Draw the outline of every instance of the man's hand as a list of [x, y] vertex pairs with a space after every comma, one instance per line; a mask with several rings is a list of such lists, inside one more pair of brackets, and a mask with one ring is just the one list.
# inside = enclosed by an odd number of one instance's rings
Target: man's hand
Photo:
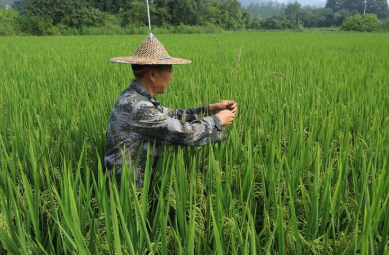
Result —
[[219, 111], [216, 115], [221, 121], [223, 126], [225, 126], [229, 125], [233, 123], [235, 117], [235, 113], [229, 110], [221, 110], [223, 111]]
[[236, 103], [232, 100], [223, 100], [219, 102], [214, 104], [210, 104], [209, 107], [211, 112], [214, 113], [218, 113], [221, 111], [225, 110], [229, 110], [233, 113], [235, 113], [237, 111], [237, 107]]

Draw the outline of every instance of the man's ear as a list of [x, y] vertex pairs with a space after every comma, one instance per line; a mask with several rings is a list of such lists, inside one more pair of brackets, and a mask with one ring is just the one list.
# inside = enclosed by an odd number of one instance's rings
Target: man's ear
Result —
[[148, 73], [149, 79], [154, 82], [155, 82], [156, 73], [154, 72], [156, 71], [153, 67]]

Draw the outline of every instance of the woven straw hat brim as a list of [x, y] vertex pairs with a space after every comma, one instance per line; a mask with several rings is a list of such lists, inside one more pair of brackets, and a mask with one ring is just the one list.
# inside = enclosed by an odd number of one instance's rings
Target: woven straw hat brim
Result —
[[111, 58], [110, 61], [115, 63], [128, 64], [149, 65], [171, 65], [190, 64], [191, 60], [184, 59], [178, 58], [172, 58], [174, 57], [159, 60], [151, 59], [145, 59], [143, 58], [141, 59], [130, 56], [131, 57], [119, 57]]

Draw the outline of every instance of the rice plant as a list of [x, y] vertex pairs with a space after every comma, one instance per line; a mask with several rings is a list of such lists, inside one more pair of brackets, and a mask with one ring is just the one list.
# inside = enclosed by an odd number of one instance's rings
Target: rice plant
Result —
[[156, 35], [172, 55], [192, 59], [192, 65], [174, 67], [172, 81], [166, 94], [158, 97], [162, 103], [173, 108], [184, 108], [216, 102], [222, 99], [233, 99], [240, 105], [237, 118], [226, 141], [202, 147], [166, 146], [154, 173], [148, 168], [143, 189], [134, 187], [132, 167], [124, 166], [121, 187], [119, 191], [114, 180], [110, 180], [107, 191], [105, 170], [102, 161], [106, 139], [105, 134], [111, 109], [117, 97], [130, 83], [132, 76], [129, 66], [108, 63], [109, 58], [133, 52], [146, 36], [52, 37], [0, 38], [0, 254], [387, 254], [389, 250], [389, 167], [389, 78], [387, 71], [389, 64], [389, 36], [385, 34], [337, 33], [299, 33], [276, 32], [206, 35]]

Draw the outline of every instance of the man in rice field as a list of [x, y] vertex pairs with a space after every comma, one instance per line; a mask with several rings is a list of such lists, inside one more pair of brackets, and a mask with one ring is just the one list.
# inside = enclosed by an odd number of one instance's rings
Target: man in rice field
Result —
[[104, 162], [111, 175], [114, 173], [120, 186], [123, 156], [130, 168], [135, 170], [136, 187], [141, 187], [143, 183], [148, 151], [155, 164], [159, 155], [161, 145], [202, 145], [220, 141], [226, 137], [223, 127], [233, 123], [237, 110], [236, 102], [229, 100], [224, 100], [218, 103], [184, 110], [180, 109], [173, 110], [160, 104], [160, 102], [154, 97], [165, 92], [172, 77], [172, 65], [192, 63], [188, 60], [170, 57], [163, 45], [151, 33], [131, 57], [122, 57], [112, 58], [111, 62], [131, 64], [135, 78], [127, 89], [122, 92], [115, 104], [112, 112], [107, 132], [107, 142]]

